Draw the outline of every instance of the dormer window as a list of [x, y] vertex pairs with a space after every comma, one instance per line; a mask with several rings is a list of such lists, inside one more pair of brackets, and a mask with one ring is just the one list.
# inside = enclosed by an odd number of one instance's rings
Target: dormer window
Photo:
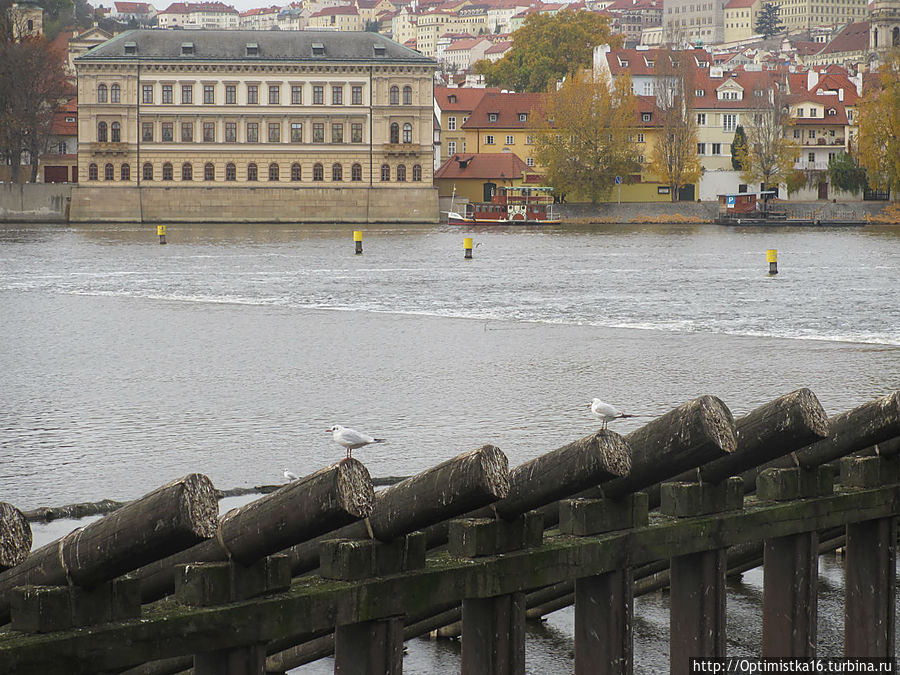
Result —
[[375, 56], [384, 56], [386, 52], [385, 51], [385, 45], [379, 44], [377, 44], [373, 46]]
[[832, 108], [831, 108], [827, 110], [827, 115], [830, 116], [836, 116], [836, 109]]
[[312, 52], [314, 56], [321, 56], [325, 54], [325, 47], [323, 43], [312, 43]]
[[817, 110], [814, 108], [810, 108], [810, 112], [809, 116], [812, 117], [816, 117], [817, 115]]
[[649, 122], [651, 121], [652, 113], [650, 113], [644, 112], [646, 113], [642, 113], [641, 120], [642, 118], [642, 122]]
[[251, 57], [257, 57], [259, 54], [259, 48], [257, 43], [246, 43], [246, 56]]
[[499, 114], [497, 113], [489, 113], [488, 116], [488, 121], [493, 122], [497, 122], [498, 120]]
[[805, 113], [804, 108], [798, 108], [797, 112], [797, 116], [801, 118], [805, 116]]
[[124, 45], [124, 55], [137, 55], [137, 46], [135, 42], [126, 42]]
[[193, 43], [181, 43], [181, 55], [183, 56], [194, 55], [194, 47]]
[[518, 116], [518, 121], [523, 122], [527, 121], [527, 113], [519, 113]]
[[626, 59], [621, 59], [620, 57], [619, 62], [621, 67], [626, 67], [626, 69], [629, 65], [629, 61]]
[[701, 89], [697, 89], [696, 91], [695, 89], [695, 96], [698, 97], [704, 97], [705, 95], [705, 90]]
[[451, 103], [457, 103], [457, 96], [454, 94], [452, 94], [448, 96], [448, 102]]
[[647, 68], [651, 68], [655, 67], [655, 61], [651, 59], [645, 59]]

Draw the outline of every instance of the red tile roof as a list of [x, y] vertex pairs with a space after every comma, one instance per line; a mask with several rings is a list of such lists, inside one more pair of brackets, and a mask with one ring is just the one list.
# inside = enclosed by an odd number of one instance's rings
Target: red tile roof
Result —
[[[443, 111], [448, 111], [471, 112], [485, 95], [489, 93], [500, 93], [500, 88], [468, 88], [462, 87], [458, 88], [439, 86], [434, 86], [434, 96], [439, 108]], [[451, 100], [451, 96], [456, 98]]]
[[725, 9], [736, 9], [749, 8], [753, 6], [759, 0], [731, 0], [725, 5]]
[[[469, 119], [461, 126], [466, 129], [482, 128], [523, 129], [530, 127], [533, 112], [540, 113], [547, 95], [542, 93], [491, 93], [484, 96], [472, 112]], [[497, 115], [496, 121], [491, 121], [489, 115]], [[523, 112], [526, 116], [525, 120], [518, 119]]]
[[209, 2], [191, 3], [179, 2], [173, 3], [166, 9], [159, 13], [166, 14], [187, 14], [193, 12], [218, 12], [239, 14], [233, 6], [227, 5], [221, 2]]
[[869, 21], [849, 24], [842, 30], [823, 48], [819, 54], [835, 54], [851, 52], [867, 51], [869, 44], [869, 33], [871, 25]]
[[346, 5], [342, 6], [332, 7], [327, 7], [311, 15], [311, 18], [316, 17], [339, 15], [358, 15], [359, 13], [355, 6]]
[[485, 52], [485, 54], [502, 54], [512, 47], [512, 41], [502, 41], [494, 44], [489, 48]]
[[114, 2], [118, 14], [127, 13], [150, 14], [152, 10], [150, 4], [138, 2]]
[[489, 179], [504, 178], [508, 179], [519, 178], [530, 168], [515, 153], [464, 153], [451, 156], [437, 171], [434, 176], [437, 179]]

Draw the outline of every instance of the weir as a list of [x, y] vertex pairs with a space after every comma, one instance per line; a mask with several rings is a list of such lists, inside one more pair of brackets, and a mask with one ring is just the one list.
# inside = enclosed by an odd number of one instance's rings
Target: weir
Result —
[[805, 389], [777, 398], [736, 421], [722, 401], [708, 395], [688, 402], [624, 437], [604, 429], [510, 470], [501, 449], [486, 444], [375, 494], [364, 465], [347, 459], [217, 518], [213, 485], [199, 473], [171, 483], [97, 521], [26, 556], [32, 541], [27, 521], [14, 506], [0, 505], [0, 673], [171, 673], [273, 675], [333, 653], [336, 673], [400, 675], [404, 640], [455, 624], [462, 641], [462, 674], [513, 675], [525, 674], [525, 621], [574, 603], [575, 673], [628, 675], [633, 669], [632, 619], [634, 595], [667, 585], [670, 589], [670, 671], [675, 675], [689, 672], [689, 658], [725, 656], [725, 574], [764, 565], [761, 657], [816, 656], [817, 555], [842, 545], [846, 559], [845, 656], [894, 657], [896, 523], [900, 508], [900, 391], [828, 419], [813, 393]]

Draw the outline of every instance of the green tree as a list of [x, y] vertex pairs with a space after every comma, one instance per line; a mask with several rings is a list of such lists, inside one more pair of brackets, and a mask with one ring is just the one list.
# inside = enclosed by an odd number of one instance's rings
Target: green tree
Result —
[[900, 51], [895, 49], [886, 57], [885, 62], [880, 69], [880, 86], [867, 90], [858, 104], [858, 155], [860, 163], [867, 171], [869, 185], [876, 188], [895, 191], [900, 189]]
[[772, 2], [765, 2], [757, 15], [757, 19], [755, 31], [767, 39], [784, 31], [784, 27], [779, 16], [780, 5]]
[[857, 193], [862, 192], [867, 186], [866, 173], [865, 169], [860, 167], [852, 156], [844, 152], [840, 152], [829, 160], [828, 173], [831, 184], [835, 187], [846, 192]]
[[568, 75], [591, 66], [594, 46], [607, 43], [615, 47], [621, 46], [623, 37], [611, 34], [609, 19], [593, 12], [563, 10], [554, 15], [537, 13], [529, 15], [523, 26], [512, 34], [512, 45], [509, 51], [495, 63], [484, 60], [475, 63], [475, 72], [484, 75], [487, 84], [522, 92], [545, 92]]
[[631, 90], [631, 80], [626, 76], [617, 78], [613, 85], [605, 79], [593, 80], [589, 74], [577, 73], [567, 79], [561, 88], [549, 96], [543, 115], [535, 115], [535, 130], [536, 160], [545, 170], [545, 181], [559, 192], [577, 200], [588, 200], [595, 203], [608, 196], [618, 175], [627, 175], [639, 170], [637, 147], [632, 137], [636, 114], [635, 98]]
[[742, 171], [744, 168], [740, 161], [740, 157], [742, 154], [746, 154], [747, 147], [746, 134], [742, 125], [738, 125], [735, 131], [735, 135], [731, 145], [731, 162], [734, 170]]

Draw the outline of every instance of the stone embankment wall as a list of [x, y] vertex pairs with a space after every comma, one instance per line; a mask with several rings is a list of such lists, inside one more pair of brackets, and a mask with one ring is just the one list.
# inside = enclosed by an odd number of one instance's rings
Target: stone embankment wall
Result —
[[74, 185], [68, 184], [3, 183], [2, 183], [0, 183], [0, 222], [35, 222], [62, 223], [67, 222], [69, 202]]

